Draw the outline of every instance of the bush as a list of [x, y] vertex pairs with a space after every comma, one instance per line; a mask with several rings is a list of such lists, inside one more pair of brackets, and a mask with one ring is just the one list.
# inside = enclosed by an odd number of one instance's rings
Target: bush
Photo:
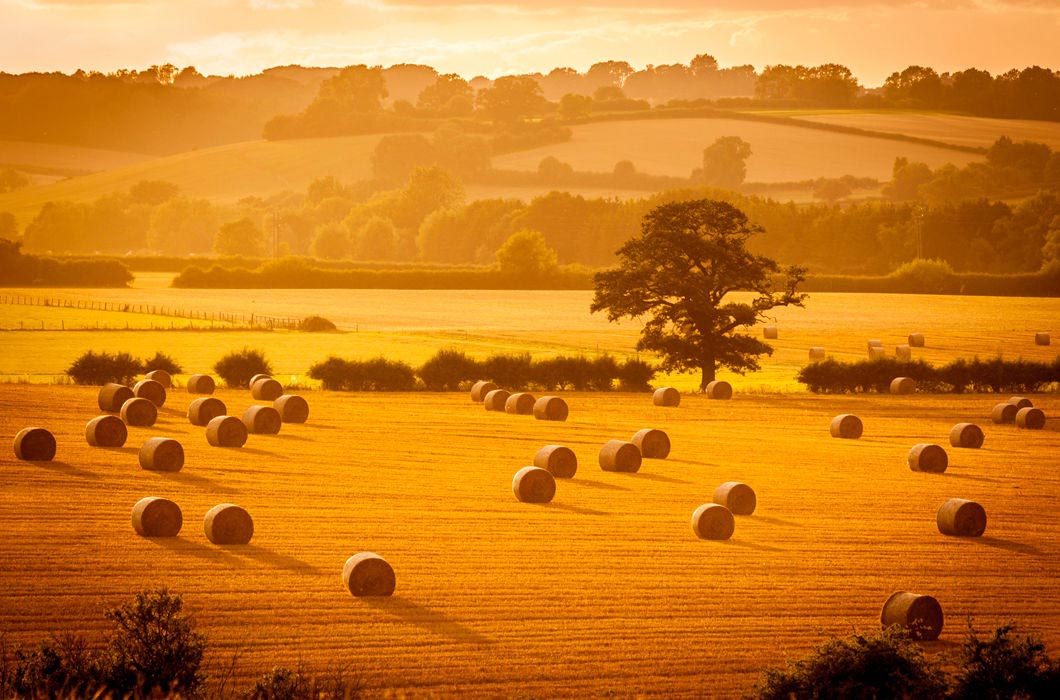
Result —
[[[45, 640], [37, 648], [27, 651], [16, 649], [10, 684], [16, 696], [33, 698], [66, 697], [91, 697], [105, 687], [98, 657], [91, 653], [83, 637], [69, 635]], [[9, 697], [4, 688], [0, 688], [0, 696]]]
[[351, 675], [340, 669], [320, 677], [311, 675], [300, 668], [293, 670], [279, 665], [261, 676], [250, 691], [245, 694], [246, 700], [354, 700], [360, 695], [363, 685], [359, 678]]
[[165, 354], [160, 351], [156, 351], [155, 355], [142, 362], [144, 371], [162, 370], [172, 375], [181, 374], [183, 371], [182, 367], [171, 357]]
[[101, 385], [112, 382], [126, 384], [130, 383], [135, 377], [143, 372], [143, 365], [139, 360], [124, 352], [113, 354], [102, 352], [98, 354], [88, 351], [76, 359], [66, 372], [77, 384], [94, 385]]
[[459, 350], [443, 349], [427, 360], [421, 367], [418, 372], [427, 389], [433, 391], [458, 391], [468, 383], [475, 381], [481, 377], [483, 372], [482, 365]]
[[320, 316], [313, 315], [305, 318], [298, 323], [298, 330], [306, 332], [327, 332], [337, 330], [336, 325], [329, 320]]
[[331, 390], [358, 391], [409, 391], [415, 388], [416, 378], [414, 370], [406, 363], [398, 361], [391, 361], [381, 357], [366, 361], [347, 360], [331, 356], [324, 361], [310, 367], [308, 374], [311, 378], [321, 381], [324, 389]]
[[628, 358], [618, 370], [617, 376], [620, 390], [634, 392], [643, 392], [651, 390], [650, 382], [654, 379], [657, 369], [649, 363], [638, 358]]
[[514, 389], [526, 387], [531, 379], [531, 357], [528, 353], [513, 355], [492, 355], [485, 360], [482, 370], [483, 378], [490, 380], [503, 387], [509, 387]]
[[241, 351], [229, 353], [216, 362], [213, 369], [225, 382], [231, 388], [247, 388], [250, 378], [257, 374], [272, 374], [272, 368], [261, 351], [245, 348]]
[[1060, 665], [1049, 658], [1041, 641], [1033, 637], [1011, 637], [1014, 625], [1006, 625], [996, 629], [991, 637], [981, 640], [971, 628], [961, 647], [957, 663], [957, 671], [952, 683], [951, 698], [963, 700], [981, 700], [1007, 698], [1060, 698]]
[[1038, 392], [1060, 381], [1060, 358], [1051, 363], [1040, 363], [1022, 360], [1004, 360], [999, 357], [984, 361], [976, 358], [971, 361], [959, 359], [937, 369], [921, 360], [905, 361], [889, 358], [843, 363], [831, 358], [805, 366], [798, 372], [797, 379], [815, 393], [840, 393], [887, 392], [892, 379], [899, 376], [915, 378], [921, 391], [962, 393], [970, 389], [977, 392], [1009, 393]]

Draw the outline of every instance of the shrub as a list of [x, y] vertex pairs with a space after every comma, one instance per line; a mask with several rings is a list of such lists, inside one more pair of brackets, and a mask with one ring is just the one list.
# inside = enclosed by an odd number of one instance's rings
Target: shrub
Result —
[[348, 363], [340, 358], [333, 356], [329, 356], [326, 360], [311, 366], [308, 371], [308, 376], [314, 379], [321, 381], [325, 390], [341, 390], [345, 389], [344, 382], [348, 372]]
[[483, 377], [492, 381], [500, 386], [514, 389], [527, 387], [531, 377], [531, 359], [529, 353], [512, 355], [493, 355], [486, 359], [483, 365]]
[[461, 389], [464, 384], [477, 380], [483, 372], [482, 365], [462, 352], [454, 349], [443, 349], [427, 360], [419, 370], [418, 374], [423, 381], [427, 389], [433, 391], [456, 391]]
[[298, 330], [306, 332], [328, 332], [337, 330], [336, 324], [321, 316], [314, 315], [304, 318], [298, 325]]
[[127, 353], [121, 352], [112, 355], [106, 352], [96, 353], [88, 351], [76, 359], [66, 372], [77, 384], [100, 385], [112, 382], [126, 384], [130, 383], [134, 377], [142, 373], [144, 368], [142, 363]]
[[628, 358], [618, 369], [617, 377], [619, 382], [619, 388], [623, 391], [642, 392], [651, 390], [650, 382], [654, 379], [657, 369], [649, 363], [638, 358]]
[[855, 634], [847, 638], [830, 640], [818, 648], [813, 656], [795, 662], [785, 670], [770, 668], [765, 671], [765, 680], [756, 690], [756, 697], [765, 700], [781, 700], [798, 699], [837, 700], [891, 698], [915, 698], [922, 700], [945, 697], [945, 680], [941, 671], [927, 660], [907, 632], [897, 627], [892, 627], [870, 635]]
[[311, 366], [308, 372], [310, 377], [321, 381], [326, 390], [363, 391], [408, 391], [415, 388], [416, 378], [414, 370], [406, 363], [398, 361], [391, 361], [381, 357], [366, 361], [346, 360], [332, 356], [322, 362]]
[[143, 361], [142, 363], [144, 371], [162, 370], [172, 375], [181, 374], [183, 371], [182, 367], [171, 357], [160, 351], [156, 351], [155, 355]]
[[242, 351], [232, 352], [224, 356], [214, 365], [213, 369], [225, 382], [230, 388], [247, 388], [250, 378], [257, 374], [272, 374], [272, 368], [261, 351], [244, 348]]
[[1037, 638], [1025, 636], [1013, 637], [1014, 625], [998, 627], [988, 639], [981, 639], [970, 629], [960, 649], [957, 661], [957, 670], [951, 686], [951, 697], [960, 700], [984, 700], [998, 698], [1060, 698], [1060, 665], [1049, 658], [1041, 641]]
[[590, 389], [598, 391], [610, 391], [613, 387], [614, 380], [618, 374], [618, 365], [614, 358], [608, 355], [604, 355], [597, 358], [590, 363], [589, 370], [589, 385]]
[[[16, 649], [10, 681], [10, 686], [16, 697], [44, 698], [51, 697], [90, 697], [105, 688], [98, 657], [90, 651], [83, 637], [68, 635], [60, 637], [47, 639], [34, 649], [27, 651]], [[4, 688], [0, 688], [0, 696], [9, 697]]]
[[921, 360], [905, 361], [889, 358], [843, 363], [831, 358], [805, 366], [799, 372], [797, 379], [815, 393], [886, 392], [892, 379], [898, 376], [907, 376], [915, 379], [921, 391], [962, 393], [970, 388], [977, 392], [1037, 392], [1060, 380], [1060, 358], [1051, 363], [1037, 363], [1019, 359], [1011, 361], [999, 358], [983, 361], [977, 358], [969, 362], [960, 358], [938, 369]]
[[348, 673], [342, 668], [321, 676], [313, 676], [300, 668], [293, 670], [279, 665], [261, 676], [250, 691], [245, 694], [246, 700], [355, 700], [360, 696], [363, 686], [361, 679]]

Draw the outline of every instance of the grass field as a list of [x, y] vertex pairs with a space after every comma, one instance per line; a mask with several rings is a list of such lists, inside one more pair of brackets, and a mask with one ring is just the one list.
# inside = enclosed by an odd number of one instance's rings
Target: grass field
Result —
[[[750, 690], [764, 667], [802, 656], [825, 637], [875, 629], [883, 601], [896, 589], [934, 595], [948, 620], [939, 642], [923, 644], [930, 656], [952, 654], [969, 618], [980, 631], [1013, 619], [1023, 631], [1042, 635], [1054, 655], [1060, 646], [1060, 518], [1055, 507], [1060, 401], [1054, 394], [1034, 399], [1052, 418], [1041, 432], [989, 425], [986, 418], [997, 397], [747, 395], [723, 403], [686, 395], [678, 409], [655, 408], [647, 395], [567, 394], [571, 415], [565, 424], [485, 412], [463, 394], [357, 395], [311, 392], [311, 419], [273, 436], [252, 436], [245, 449], [214, 449], [183, 416], [190, 396], [174, 389], [154, 428], [132, 428], [126, 448], [107, 450], [88, 447], [83, 424], [98, 413], [93, 388], [0, 385], [0, 434], [10, 439], [22, 426], [41, 425], [55, 432], [59, 447], [55, 463], [17, 462], [8, 446], [0, 456], [0, 624], [7, 644], [34, 643], [45, 635], [76, 631], [94, 638], [104, 627], [101, 608], [124, 602], [140, 589], [166, 586], [182, 595], [210, 643], [209, 664], [214, 673], [238, 652], [237, 674], [242, 686], [276, 664], [322, 670], [341, 665], [362, 674], [372, 697], [738, 697]], [[559, 482], [555, 501], [545, 506], [518, 503], [511, 493], [511, 478], [543, 444], [570, 445], [580, 461], [576, 478]], [[727, 542], [700, 541], [690, 532], [690, 513], [728, 480], [746, 481], [759, 495], [755, 514], [737, 517], [736, 534]], [[596, 464], [600, 444], [646, 426], [666, 430], [674, 446], [667, 460], [646, 460], [638, 474], [605, 473]], [[950, 468], [940, 475], [911, 472], [904, 462], [913, 443], [944, 442], [951, 426], [958, 421], [977, 421], [987, 433], [983, 450], [950, 450]], [[344, 559], [366, 549], [384, 556], [397, 571], [397, 591], [390, 599], [355, 599], [345, 590], [340, 576]], [[132, 505], [149, 494], [174, 499], [184, 511], [184, 528], [174, 540], [141, 539], [129, 525]], [[210, 506], [238, 502], [255, 518], [252, 544], [219, 548], [206, 540], [200, 521]], [[966, 540], [939, 535], [934, 511], [951, 496], [977, 500], [989, 513], [986, 537]], [[169, 475], [139, 469], [136, 452], [145, 437], [177, 437], [186, 447], [185, 468]], [[857, 442], [828, 438], [829, 419], [847, 411], [863, 417], [866, 434]], [[252, 402], [247, 392], [222, 390], [217, 395], [236, 416]]]
[[1000, 136], [1007, 136], [1016, 142], [1031, 141], [1048, 144], [1054, 150], [1060, 149], [1060, 123], [1029, 120], [1014, 120], [916, 112], [867, 112], [850, 111], [844, 112], [810, 114], [793, 112], [784, 115], [804, 120], [899, 134], [973, 147], [990, 147]]

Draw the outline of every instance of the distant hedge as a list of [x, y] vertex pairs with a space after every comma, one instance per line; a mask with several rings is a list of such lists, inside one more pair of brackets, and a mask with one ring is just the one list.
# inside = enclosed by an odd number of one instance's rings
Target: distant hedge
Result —
[[0, 238], [0, 287], [33, 286], [126, 287], [134, 277], [127, 267], [120, 262], [110, 259], [55, 260], [21, 253], [21, 243]]
[[931, 393], [962, 393], [966, 392], [995, 393], [1009, 392], [1014, 393], [1042, 391], [1060, 382], [1060, 356], [1053, 363], [1046, 363], [998, 358], [987, 360], [974, 359], [970, 361], [959, 359], [940, 367], [935, 367], [921, 360], [906, 361], [887, 358], [846, 363], [830, 359], [804, 366], [798, 374], [797, 379], [813, 392], [833, 394], [846, 393], [888, 392], [890, 383], [895, 377], [904, 376], [917, 380], [919, 390]]
[[981, 273], [956, 273], [946, 263], [932, 260], [919, 260], [905, 264], [887, 276], [866, 276], [862, 277], [817, 275], [808, 276], [801, 288], [808, 292], [887, 293], [998, 296], [1060, 297], [1060, 263], [1054, 263], [1035, 273], [996, 275]]

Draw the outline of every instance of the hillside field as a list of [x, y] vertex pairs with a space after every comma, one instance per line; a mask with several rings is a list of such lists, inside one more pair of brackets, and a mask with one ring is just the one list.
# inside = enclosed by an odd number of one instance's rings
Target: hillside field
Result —
[[[461, 394], [358, 395], [310, 392], [310, 422], [251, 438], [243, 449], [212, 448], [184, 415], [190, 396], [174, 388], [153, 428], [133, 428], [123, 449], [94, 449], [84, 442], [84, 422], [98, 414], [95, 388], [0, 384], [0, 433], [8, 440], [0, 464], [0, 625], [7, 645], [32, 644], [48, 634], [78, 632], [95, 639], [106, 626], [101, 608], [124, 602], [139, 590], [166, 586], [180, 594], [210, 643], [207, 664], [214, 675], [236, 655], [239, 687], [278, 664], [321, 672], [341, 666], [364, 677], [369, 697], [739, 697], [751, 690], [763, 668], [803, 656], [829, 636], [876, 629], [882, 604], [894, 590], [907, 590], [937, 597], [947, 617], [941, 640], [923, 645], [929, 656], [953, 654], [969, 620], [980, 632], [1014, 620], [1022, 631], [1041, 635], [1054, 656], [1060, 648], [1060, 515], [1055, 507], [1060, 402], [1055, 394], [1034, 397], [1051, 418], [1041, 432], [988, 424], [987, 415], [998, 397], [757, 395], [739, 393], [729, 402], [685, 394], [679, 409], [654, 407], [648, 395], [566, 394], [571, 416], [563, 424], [487, 412]], [[560, 482], [551, 505], [528, 505], [512, 497], [512, 475], [546, 444], [568, 444], [578, 456], [578, 474]], [[727, 542], [697, 540], [690, 528], [691, 514], [721, 482], [744, 481], [758, 493], [755, 514], [737, 517], [735, 535]], [[605, 472], [596, 465], [599, 446], [645, 427], [665, 430], [673, 445], [667, 460], [646, 460], [637, 474]], [[344, 560], [361, 550], [380, 553], [396, 570], [397, 590], [389, 599], [354, 599], [340, 580]], [[185, 526], [174, 540], [141, 538], [130, 527], [130, 508], [144, 496], [164, 496], [181, 505]], [[205, 539], [201, 518], [210, 507], [228, 501], [244, 506], [254, 518], [255, 536], [248, 546], [218, 546]], [[952, 496], [977, 500], [989, 514], [985, 537], [961, 540], [937, 533], [934, 511]], [[137, 464], [137, 448], [150, 436], [173, 436], [185, 445], [185, 467], [174, 475], [143, 470]], [[16, 462], [9, 446], [14, 433], [31, 424], [49, 428], [60, 445], [55, 462]], [[944, 474], [913, 473], [905, 463], [909, 448], [920, 441], [947, 444], [951, 464]], [[960, 420], [980, 423], [987, 437], [981, 450], [948, 448], [948, 430]], [[849, 411], [863, 418], [866, 433], [859, 441], [829, 438], [830, 418]], [[221, 390], [216, 394], [236, 416], [252, 403], [247, 391]]]

